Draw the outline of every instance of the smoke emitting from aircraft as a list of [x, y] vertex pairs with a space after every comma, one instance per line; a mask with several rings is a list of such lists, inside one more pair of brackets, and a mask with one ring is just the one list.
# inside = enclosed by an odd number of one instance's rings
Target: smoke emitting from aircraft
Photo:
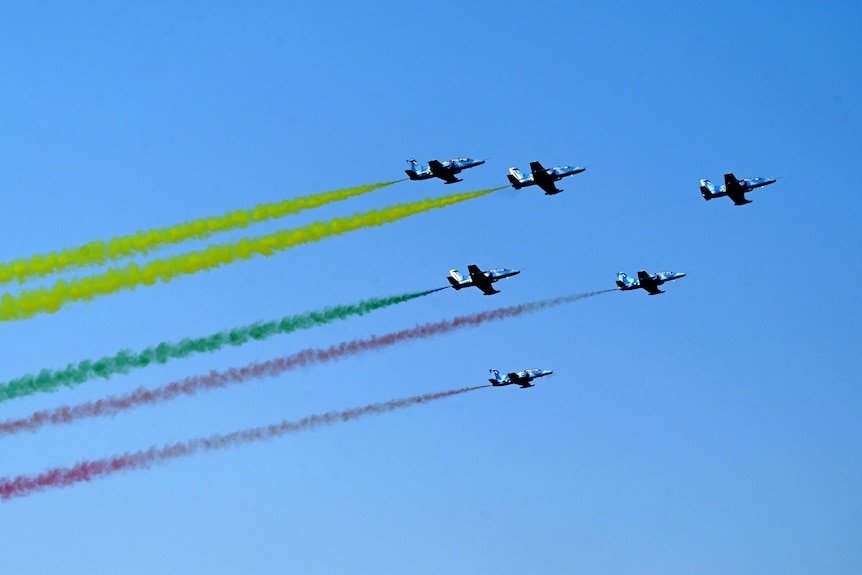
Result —
[[370, 192], [394, 184], [394, 181], [354, 187], [295, 198], [277, 202], [259, 204], [253, 208], [233, 211], [219, 216], [201, 218], [162, 228], [140, 231], [130, 235], [116, 237], [106, 241], [93, 241], [77, 247], [33, 256], [0, 264], [0, 283], [15, 280], [21, 283], [30, 278], [44, 276], [70, 269], [94, 265], [100, 265], [126, 257], [145, 254], [163, 247], [194, 239], [205, 239], [217, 233], [244, 228], [256, 223], [283, 217]]
[[225, 434], [220, 434], [124, 454], [96, 460], [86, 460], [69, 467], [58, 467], [47, 470], [37, 475], [21, 475], [10, 478], [0, 478], [0, 499], [6, 500], [26, 496], [38, 491], [69, 486], [108, 476], [118, 472], [149, 468], [178, 458], [191, 456], [201, 452], [217, 450], [275, 438], [288, 434], [355, 420], [365, 416], [382, 414], [411, 406], [427, 403], [490, 386], [483, 385], [398, 399], [380, 403], [374, 403], [361, 407], [309, 416], [297, 421], [286, 421]]
[[503, 188], [493, 188], [397, 205], [324, 221], [293, 229], [283, 230], [254, 238], [246, 238], [232, 243], [216, 244], [199, 251], [152, 261], [142, 265], [130, 264], [121, 268], [112, 268], [101, 274], [57, 282], [53, 286], [23, 291], [16, 295], [4, 294], [0, 298], [0, 322], [25, 319], [41, 313], [54, 313], [69, 303], [77, 301], [88, 301], [100, 296], [159, 282], [166, 283], [179, 277], [218, 267], [257, 256], [268, 256], [300, 245], [319, 241], [327, 237], [339, 235], [352, 231], [382, 225], [437, 208], [441, 208], [489, 194]]
[[22, 376], [0, 385], [0, 402], [39, 393], [52, 392], [64, 386], [71, 387], [79, 385], [96, 378], [106, 379], [154, 364], [164, 364], [171, 360], [184, 358], [193, 354], [214, 352], [228, 346], [240, 346], [251, 341], [262, 341], [274, 336], [312, 328], [350, 317], [363, 315], [379, 309], [406, 302], [447, 288], [441, 288], [381, 298], [371, 298], [353, 304], [333, 306], [315, 311], [283, 317], [279, 320], [256, 323], [227, 330], [203, 337], [184, 339], [178, 342], [163, 342], [138, 352], [124, 350], [114, 355], [94, 360], [84, 360], [60, 370], [43, 369], [36, 375], [31, 374]]
[[379, 336], [345, 342], [325, 348], [307, 349], [285, 357], [222, 371], [211, 371], [208, 375], [190, 377], [155, 389], [140, 388], [126, 395], [111, 397], [101, 400], [36, 412], [25, 418], [0, 422], [0, 434], [13, 434], [24, 431], [35, 431], [46, 425], [66, 424], [85, 418], [113, 415], [138, 406], [160, 404], [182, 396], [194, 395], [201, 391], [245, 383], [250, 380], [277, 376], [292, 369], [325, 363], [345, 357], [371, 351], [376, 351], [401, 343], [448, 333], [467, 327], [477, 327], [487, 322], [509, 318], [615, 291], [611, 289], [567, 296], [496, 309], [467, 316], [460, 316], [453, 319], [419, 325], [415, 327]]

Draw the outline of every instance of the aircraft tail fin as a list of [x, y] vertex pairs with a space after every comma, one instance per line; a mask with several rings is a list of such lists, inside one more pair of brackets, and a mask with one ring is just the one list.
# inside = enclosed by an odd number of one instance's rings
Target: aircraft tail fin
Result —
[[619, 272], [617, 277], [616, 284], [619, 289], [625, 289], [630, 288], [636, 285], [636, 280], [633, 278], [628, 278], [624, 272]]
[[509, 174], [507, 177], [510, 182], [515, 189], [520, 189], [522, 186], [521, 181], [523, 177], [519, 169], [513, 167], [509, 169]]
[[453, 269], [449, 271], [449, 275], [447, 278], [452, 287], [457, 290], [461, 289], [462, 285], [461, 284], [464, 278], [463, 278], [458, 270]]
[[426, 169], [418, 163], [415, 159], [412, 158], [407, 160], [407, 161], [410, 166], [405, 172], [411, 180], [421, 179], [418, 177], [418, 173], [423, 171]]
[[503, 385], [503, 379], [500, 375], [498, 370], [490, 369], [490, 373], [492, 374], [493, 378], [489, 379], [490, 383], [495, 386], [499, 386]]
[[709, 180], [703, 178], [700, 182], [700, 189], [701, 193], [705, 200], [709, 200], [713, 198], [716, 190]]

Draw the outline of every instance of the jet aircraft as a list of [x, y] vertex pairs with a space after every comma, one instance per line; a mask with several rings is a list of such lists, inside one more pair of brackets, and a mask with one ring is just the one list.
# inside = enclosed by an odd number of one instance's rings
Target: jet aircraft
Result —
[[661, 272], [654, 274], [648, 274], [646, 271], [640, 270], [637, 279], [627, 277], [625, 273], [619, 271], [616, 283], [619, 289], [625, 291], [639, 288], [643, 288], [651, 295], [656, 295], [664, 292], [657, 287], [663, 283], [685, 277], [686, 274], [681, 272]]
[[746, 199], [744, 195], [747, 192], [759, 187], [765, 186], [776, 182], [776, 179], [763, 178], [757, 177], [738, 180], [732, 173], [724, 174], [725, 185], [717, 187], [708, 180], [704, 179], [700, 180], [700, 190], [705, 200], [709, 200], [718, 197], [727, 196], [731, 198], [735, 205], [743, 205], [751, 202], [751, 200]]
[[522, 371], [508, 373], [505, 377], [501, 376], [498, 370], [492, 369], [489, 372], [494, 376], [488, 381], [494, 386], [502, 386], [514, 384], [520, 385], [521, 389], [535, 386], [530, 382], [535, 379], [549, 375], [554, 372], [550, 370], [536, 369], [529, 369]]
[[553, 183], [565, 177], [577, 174], [585, 171], [585, 167], [562, 166], [551, 168], [544, 168], [538, 160], [530, 163], [531, 175], [524, 177], [518, 168], [514, 167], [509, 169], [508, 179], [515, 189], [519, 189], [526, 186], [537, 185], [544, 191], [546, 195], [552, 195], [565, 191], [557, 188]]
[[480, 270], [475, 264], [468, 265], [469, 278], [464, 278], [457, 269], [450, 270], [447, 278], [452, 287], [456, 290], [472, 286], [478, 287], [485, 295], [492, 295], [500, 292], [493, 288], [491, 284], [501, 279], [513, 276], [519, 274], [521, 270], [516, 270], [501, 268], [484, 271]]
[[411, 158], [407, 160], [411, 168], [404, 171], [411, 180], [423, 180], [435, 177], [442, 179], [446, 184], [450, 184], [462, 181], [463, 180], [454, 176], [463, 170], [484, 164], [486, 160], [476, 160], [468, 158], [464, 158], [454, 159], [442, 162], [435, 160], [430, 160], [427, 168]]

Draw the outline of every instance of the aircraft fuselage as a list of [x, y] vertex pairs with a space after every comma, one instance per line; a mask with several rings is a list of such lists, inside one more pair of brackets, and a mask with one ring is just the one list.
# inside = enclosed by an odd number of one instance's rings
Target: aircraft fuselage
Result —
[[518, 385], [522, 388], [533, 387], [532, 381], [538, 378], [553, 374], [553, 370], [535, 369], [529, 369], [521, 371], [508, 373], [506, 376], [501, 376], [498, 370], [492, 369], [490, 371], [493, 377], [489, 378], [489, 382], [494, 386]]
[[640, 270], [637, 278], [630, 278], [623, 272], [619, 272], [616, 284], [619, 290], [624, 291], [632, 290], [642, 288], [651, 295], [656, 295], [664, 292], [658, 288], [661, 284], [687, 276], [682, 272], [661, 272], [654, 274], [648, 274], [646, 271]]

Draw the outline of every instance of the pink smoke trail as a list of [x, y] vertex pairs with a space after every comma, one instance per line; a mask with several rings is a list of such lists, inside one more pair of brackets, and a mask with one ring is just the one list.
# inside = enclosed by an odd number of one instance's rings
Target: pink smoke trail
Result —
[[507, 307], [422, 325], [392, 333], [344, 342], [327, 348], [307, 349], [288, 356], [239, 368], [232, 368], [222, 371], [212, 371], [207, 375], [193, 376], [161, 387], [150, 389], [141, 387], [128, 394], [80, 404], [35, 412], [28, 417], [0, 422], [0, 436], [27, 431], [33, 432], [46, 425], [68, 424], [81, 419], [103, 416], [110, 416], [139, 406], [163, 403], [181, 396], [196, 394], [201, 391], [244, 383], [249, 380], [276, 376], [295, 368], [326, 363], [344, 357], [381, 349], [405, 342], [449, 333], [467, 327], [477, 327], [487, 322], [510, 318], [618, 290], [612, 289], [572, 295]]
[[148, 468], [177, 458], [191, 456], [200, 452], [218, 450], [274, 438], [287, 434], [354, 420], [369, 415], [376, 415], [465, 393], [490, 386], [484, 385], [398, 399], [345, 410], [309, 416], [297, 421], [287, 421], [225, 434], [219, 434], [197, 439], [96, 460], [86, 460], [70, 467], [60, 467], [49, 469], [38, 475], [22, 475], [12, 478], [0, 478], [0, 499], [7, 500], [54, 488], [61, 488], [111, 475], [117, 472]]

